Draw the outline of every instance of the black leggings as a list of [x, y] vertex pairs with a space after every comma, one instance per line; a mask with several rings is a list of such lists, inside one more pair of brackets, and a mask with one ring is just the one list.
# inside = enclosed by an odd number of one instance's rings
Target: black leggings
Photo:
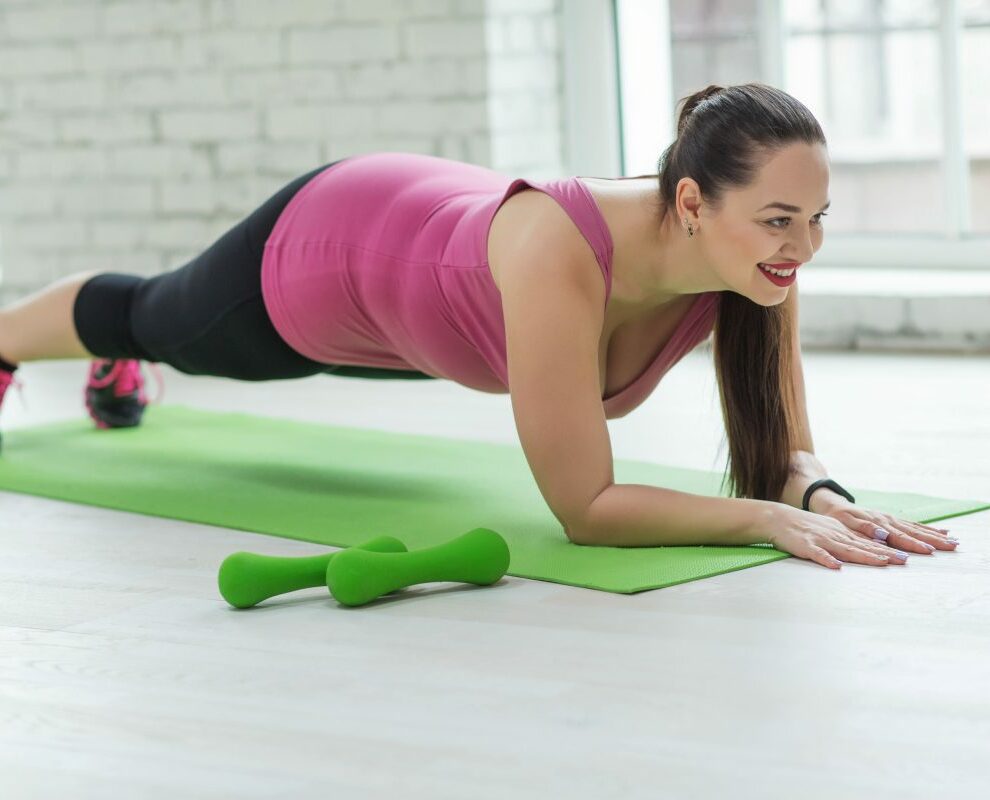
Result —
[[256, 381], [303, 377], [325, 372], [342, 376], [376, 378], [434, 378], [421, 372], [345, 365], [330, 365], [311, 360], [291, 348], [278, 334], [269, 317], [261, 294], [261, 266], [263, 247], [280, 213], [305, 182], [337, 162], [332, 162], [294, 179], [190, 262], [169, 272], [149, 278], [123, 273], [99, 273], [83, 284], [74, 303], [73, 318], [79, 340], [93, 356], [115, 359], [134, 359], [166, 363], [184, 373]]

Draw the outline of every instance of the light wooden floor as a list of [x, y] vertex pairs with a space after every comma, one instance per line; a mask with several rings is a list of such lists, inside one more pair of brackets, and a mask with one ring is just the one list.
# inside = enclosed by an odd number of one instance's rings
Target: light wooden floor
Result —
[[[957, 552], [913, 557], [904, 568], [845, 565], [838, 572], [795, 558], [669, 588], [627, 596], [509, 577], [490, 588], [428, 583], [360, 609], [346, 609], [318, 590], [297, 593], [245, 612], [229, 608], [216, 593], [216, 569], [236, 549], [294, 556], [324, 551], [316, 545], [0, 492], [0, 798], [288, 798], [338, 790], [364, 798], [884, 798], [986, 798], [990, 773], [990, 511], [949, 521], [962, 543]], [[843, 485], [990, 499], [990, 358], [843, 354], [805, 352], [809, 406], [818, 455]], [[165, 367], [166, 401], [317, 421], [516, 442], [509, 400], [443, 382], [382, 382], [326, 377], [252, 385], [181, 375]], [[699, 348], [678, 365], [644, 407], [611, 425], [615, 455], [721, 471], [721, 427], [708, 354]], [[4, 403], [3, 429], [80, 415], [85, 362], [49, 362], [24, 366], [27, 412], [15, 393]]]

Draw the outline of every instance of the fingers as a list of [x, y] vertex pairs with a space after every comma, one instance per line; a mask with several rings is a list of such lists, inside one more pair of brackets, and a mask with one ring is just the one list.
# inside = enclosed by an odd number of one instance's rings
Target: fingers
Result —
[[841, 562], [832, 556], [829, 552], [822, 548], [814, 545], [810, 545], [810, 550], [809, 559], [823, 566], [833, 569], [841, 569]]
[[829, 550], [812, 545], [809, 559], [826, 567], [833, 569], [840, 569], [843, 562], [859, 563], [874, 566], [885, 566], [892, 563], [888, 557], [864, 550], [854, 545], [835, 542], [828, 542]]
[[898, 525], [910, 536], [932, 546], [936, 549], [945, 550], [952, 550], [958, 545], [958, 540], [937, 529], [932, 528], [929, 526], [913, 522], [897, 520]]
[[853, 547], [862, 549], [871, 553], [888, 556], [891, 564], [902, 564], [906, 562], [908, 554], [892, 546], [889, 546], [880, 541], [864, 540], [860, 535], [847, 535], [841, 540], [845, 543]]
[[887, 531], [886, 542], [901, 549], [929, 556], [937, 550], [951, 551], [955, 549], [958, 544], [957, 540], [922, 531], [913, 523], [908, 523], [897, 520], [889, 524], [883, 529]]
[[945, 536], [949, 535], [949, 530], [947, 529], [927, 524], [908, 521], [908, 523], [918, 527], [925, 531], [936, 534], [941, 536]]
[[834, 569], [840, 568], [842, 562], [855, 563], [872, 566], [904, 565], [912, 553], [931, 555], [937, 550], [953, 550], [959, 541], [944, 535], [945, 531], [922, 524], [897, 519], [886, 516], [883, 525], [868, 522], [862, 519], [844, 520], [845, 526], [842, 530], [832, 530], [813, 537], [817, 544], [805, 540], [808, 553], [805, 557], [823, 566]]
[[825, 542], [825, 547], [811, 546], [811, 552], [810, 559], [826, 567], [837, 569], [841, 567], [841, 562], [855, 563], [873, 566], [902, 565], [906, 563], [908, 556], [899, 554], [896, 550], [879, 545], [875, 547], [857, 542], [843, 542], [834, 540]]
[[847, 562], [878, 566], [885, 566], [892, 561], [890, 556], [879, 552], [871, 548], [858, 544], [835, 542], [830, 544], [830, 551], [835, 557]]
[[937, 550], [952, 551], [958, 546], [958, 540], [946, 535], [947, 531], [923, 524], [891, 517], [886, 515], [883, 522], [879, 521], [875, 522], [860, 518], [856, 519], [842, 519], [848, 528], [857, 535], [868, 540], [876, 539], [908, 552], [929, 555]]

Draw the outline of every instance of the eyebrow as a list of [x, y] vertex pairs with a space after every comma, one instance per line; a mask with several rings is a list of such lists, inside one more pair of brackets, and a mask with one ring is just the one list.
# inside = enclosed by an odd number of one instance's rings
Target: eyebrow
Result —
[[[758, 210], [761, 211], [773, 207], [780, 208], [781, 210], [793, 213], [801, 213], [801, 209], [799, 207], [779, 202], [773, 202]], [[830, 207], [831, 203], [831, 199], [822, 207], [822, 211]]]

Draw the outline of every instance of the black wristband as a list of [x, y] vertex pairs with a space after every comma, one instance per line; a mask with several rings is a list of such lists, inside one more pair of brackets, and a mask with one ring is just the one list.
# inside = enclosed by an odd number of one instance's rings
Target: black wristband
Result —
[[836, 482], [828, 477], [814, 482], [806, 489], [802, 502], [802, 509], [806, 511], [810, 511], [809, 504], [810, 497], [813, 492], [819, 488], [824, 487], [831, 489], [847, 498], [850, 502], [855, 503], [854, 497]]

